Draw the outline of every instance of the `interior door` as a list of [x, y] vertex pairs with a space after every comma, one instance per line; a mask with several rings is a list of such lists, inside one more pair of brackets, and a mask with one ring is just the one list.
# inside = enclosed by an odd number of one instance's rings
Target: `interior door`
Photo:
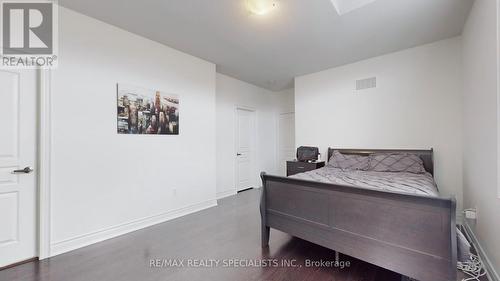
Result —
[[279, 172], [282, 176], [286, 176], [286, 161], [292, 160], [296, 158], [295, 149], [295, 115], [292, 111], [291, 113], [283, 113], [279, 115], [278, 122], [278, 164]]
[[241, 109], [237, 108], [237, 126], [236, 147], [237, 153], [236, 157], [237, 183], [237, 190], [239, 191], [251, 188], [255, 185], [254, 179], [256, 178], [255, 173], [254, 161], [255, 143], [255, 112], [250, 110]]
[[15, 263], [35, 257], [36, 251], [36, 178], [32, 168], [36, 163], [36, 103], [37, 93], [36, 89], [37, 77], [35, 70], [0, 70], [0, 200], [0, 268]]

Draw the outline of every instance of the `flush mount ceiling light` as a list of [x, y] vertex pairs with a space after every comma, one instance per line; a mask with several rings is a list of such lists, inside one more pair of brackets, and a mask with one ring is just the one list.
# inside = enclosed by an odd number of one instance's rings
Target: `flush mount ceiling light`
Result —
[[277, 2], [274, 0], [245, 0], [246, 2], [246, 8], [253, 14], [259, 15], [263, 15], [269, 13], [269, 12], [277, 7]]
[[331, 0], [332, 3], [337, 11], [339, 15], [343, 15], [363, 7], [376, 1], [377, 0]]

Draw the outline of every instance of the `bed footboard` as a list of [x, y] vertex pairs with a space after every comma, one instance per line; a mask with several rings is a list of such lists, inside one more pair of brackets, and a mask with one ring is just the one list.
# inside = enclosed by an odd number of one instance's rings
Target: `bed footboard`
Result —
[[262, 235], [262, 247], [268, 246], [269, 241], [270, 227], [342, 253], [421, 281], [456, 281], [456, 251], [455, 214], [456, 204], [454, 199], [436, 198], [372, 190], [268, 175], [261, 173], [263, 184], [261, 201]]

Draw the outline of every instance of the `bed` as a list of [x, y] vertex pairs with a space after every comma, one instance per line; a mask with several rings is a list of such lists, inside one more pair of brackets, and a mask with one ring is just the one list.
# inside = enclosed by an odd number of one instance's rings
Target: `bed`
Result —
[[[433, 150], [384, 150], [336, 149], [328, 148], [328, 160], [336, 150], [344, 155], [371, 155], [375, 153], [407, 153], [417, 155], [422, 161], [425, 171], [422, 175], [416, 176], [376, 172], [372, 174], [366, 172], [358, 174], [334, 169], [328, 167], [290, 177], [261, 174], [263, 186], [260, 206], [262, 246], [267, 247], [269, 243], [270, 227], [279, 230], [308, 241], [421, 281], [456, 281], [456, 224], [455, 220], [456, 208], [455, 198], [441, 198], [434, 183]], [[407, 188], [413, 184], [418, 188]], [[390, 178], [389, 183], [397, 184], [387, 184], [386, 178]]]

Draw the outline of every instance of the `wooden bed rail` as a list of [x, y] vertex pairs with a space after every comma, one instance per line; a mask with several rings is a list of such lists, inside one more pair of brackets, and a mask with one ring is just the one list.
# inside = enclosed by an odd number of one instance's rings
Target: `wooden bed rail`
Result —
[[374, 190], [275, 176], [261, 173], [263, 186], [260, 207], [262, 223], [262, 246], [267, 247], [269, 242], [270, 228], [273, 228], [353, 257], [422, 281], [456, 281], [456, 275], [456, 203], [454, 198], [430, 197]]

